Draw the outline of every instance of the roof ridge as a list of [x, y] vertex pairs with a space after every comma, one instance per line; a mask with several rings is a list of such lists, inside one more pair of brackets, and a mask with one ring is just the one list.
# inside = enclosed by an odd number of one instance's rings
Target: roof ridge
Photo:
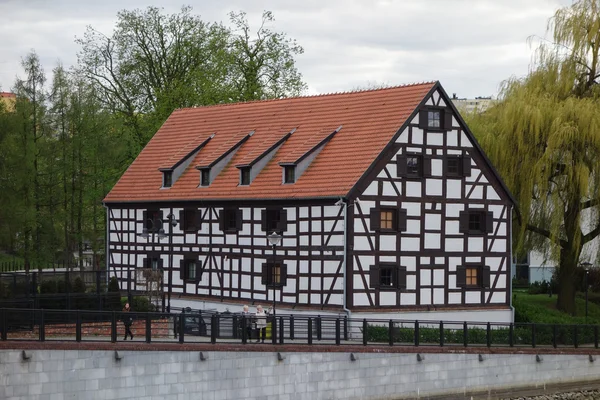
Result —
[[380, 88], [361, 89], [345, 91], [324, 93], [299, 96], [278, 98], [268, 99], [264, 99], [215, 104], [203, 106], [202, 105], [198, 106], [179, 108], [174, 110], [174, 112], [203, 108], [201, 109], [212, 108], [230, 106], [243, 104], [264, 103], [298, 99], [324, 97], [348, 94], [354, 94], [389, 90], [410, 87], [416, 86], [431, 85], [435, 84], [438, 81], [424, 81], [422, 82], [417, 82]]

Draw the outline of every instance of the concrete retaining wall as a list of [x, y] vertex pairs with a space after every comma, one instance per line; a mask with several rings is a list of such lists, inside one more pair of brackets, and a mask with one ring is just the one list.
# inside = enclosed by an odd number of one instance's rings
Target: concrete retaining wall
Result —
[[0, 350], [0, 399], [62, 400], [67, 399], [169, 399], [174, 400], [193, 399], [214, 400], [261, 399], [267, 400], [318, 399], [378, 399], [408, 397], [413, 398], [437, 394], [462, 394], [469, 391], [495, 389], [573, 381], [593, 380], [600, 378], [600, 360], [591, 363], [587, 354], [567, 355], [562, 354], [544, 355], [541, 362], [536, 361], [536, 354], [485, 354], [482, 362], [477, 354], [427, 353], [422, 361], [417, 361], [417, 354], [385, 353], [355, 353], [357, 361], [351, 361], [349, 353], [319, 353], [315, 352], [281, 353], [285, 358], [279, 362], [276, 352], [238, 352], [226, 351], [204, 352], [205, 361], [201, 361], [199, 351], [119, 351], [122, 360], [116, 361], [114, 351], [68, 350], [25, 350], [29, 360], [22, 360], [22, 350]]

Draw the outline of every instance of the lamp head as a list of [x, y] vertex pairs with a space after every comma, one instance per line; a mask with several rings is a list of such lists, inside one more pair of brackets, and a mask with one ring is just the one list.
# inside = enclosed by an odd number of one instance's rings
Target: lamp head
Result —
[[276, 246], [280, 244], [283, 237], [276, 232], [272, 232], [271, 234], [267, 236], [267, 238], [270, 244], [274, 246]]
[[159, 240], [163, 239], [167, 237], [163, 228], [161, 228], [158, 233], [157, 236]]
[[147, 228], [143, 228], [142, 233], [137, 235], [139, 236], [146, 239], [149, 237], [148, 230]]

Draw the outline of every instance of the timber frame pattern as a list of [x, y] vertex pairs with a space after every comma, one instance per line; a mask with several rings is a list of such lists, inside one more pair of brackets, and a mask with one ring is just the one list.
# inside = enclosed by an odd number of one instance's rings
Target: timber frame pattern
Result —
[[[510, 224], [513, 199], [440, 85], [435, 83], [358, 181], [344, 196], [328, 196], [300, 199], [238, 199], [140, 202], [107, 201], [109, 255], [107, 262], [111, 274], [123, 280], [128, 269], [148, 266], [147, 258], [158, 254], [165, 282], [176, 296], [231, 303], [270, 302], [274, 292], [277, 302], [300, 308], [340, 310], [344, 306], [357, 311], [370, 311], [507, 309], [510, 305]], [[275, 254], [266, 239], [263, 210], [274, 208], [288, 211], [282, 230], [283, 239]], [[177, 217], [179, 224], [169, 229], [167, 219], [146, 239], [139, 237], [145, 225], [145, 211], [158, 206], [164, 216], [171, 213]], [[274, 291], [264, 280], [264, 265], [275, 261], [285, 264], [286, 285]], [[238, 217], [236, 229], [224, 230], [221, 215], [223, 210], [236, 210]], [[197, 215], [194, 230], [185, 229], [181, 220], [185, 210], [192, 210]], [[469, 231], [469, 213], [481, 216], [481, 231]], [[393, 216], [393, 229], [381, 229], [382, 210]], [[436, 112], [440, 126], [429, 128], [425, 122], [429, 111]], [[407, 173], [407, 158], [418, 160], [417, 175]], [[169, 243], [158, 239], [156, 232], [161, 227], [170, 233]], [[196, 262], [196, 271], [188, 272], [189, 262]]]

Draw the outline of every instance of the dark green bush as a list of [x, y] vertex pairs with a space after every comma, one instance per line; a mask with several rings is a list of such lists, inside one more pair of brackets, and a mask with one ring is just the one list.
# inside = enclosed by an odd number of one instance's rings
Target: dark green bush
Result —
[[54, 294], [58, 292], [57, 286], [57, 282], [54, 280], [45, 280], [40, 283], [40, 293], [43, 294]]
[[87, 289], [87, 288], [84, 282], [81, 278], [82, 277], [77, 277], [74, 281], [72, 287], [72, 292], [75, 293], [85, 293]]
[[[133, 297], [131, 303], [130, 302], [131, 311], [136, 312], [152, 312], [156, 311], [154, 305], [150, 303], [149, 299], [144, 296], [137, 296]], [[128, 301], [126, 297], [122, 297], [120, 302], [121, 304], [121, 310]]]

